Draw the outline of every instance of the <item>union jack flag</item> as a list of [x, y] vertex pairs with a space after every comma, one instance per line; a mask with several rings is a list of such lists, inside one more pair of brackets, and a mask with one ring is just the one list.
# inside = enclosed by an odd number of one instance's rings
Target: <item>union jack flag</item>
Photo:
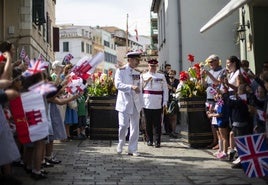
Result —
[[240, 159], [241, 159], [241, 163], [245, 173], [248, 177], [258, 177], [267, 176], [268, 174], [268, 150], [266, 140], [266, 138], [264, 134], [255, 134], [253, 135], [247, 135], [243, 136], [235, 137], [235, 141]]
[[20, 58], [23, 59], [26, 57], [26, 52], [24, 48], [24, 46], [21, 50], [20, 54]]
[[27, 77], [37, 73], [42, 72], [42, 70], [44, 70], [49, 66], [49, 62], [43, 60], [43, 57], [40, 55], [36, 61], [32, 60], [31, 60], [27, 70], [22, 74], [22, 76]]
[[63, 64], [69, 64], [70, 62], [70, 60], [74, 58], [72, 54], [71, 55], [70, 53], [66, 55], [63, 60]]
[[29, 67], [30, 63], [30, 59], [28, 55], [26, 55], [24, 59], [25, 62]]
[[57, 89], [54, 85], [50, 83], [46, 83], [43, 81], [40, 82], [29, 87], [28, 90], [34, 92], [38, 93], [42, 95], [45, 95], [51, 92], [53, 92], [57, 90]]

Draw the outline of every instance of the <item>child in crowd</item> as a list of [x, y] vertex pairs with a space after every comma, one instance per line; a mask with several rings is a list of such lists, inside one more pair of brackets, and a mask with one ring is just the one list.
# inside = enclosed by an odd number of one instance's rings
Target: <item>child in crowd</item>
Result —
[[217, 130], [218, 141], [219, 149], [214, 155], [219, 159], [223, 159], [227, 158], [228, 144], [228, 132], [229, 118], [228, 99], [228, 94], [224, 94], [219, 90], [218, 90], [214, 97], [216, 102], [214, 109], [214, 112], [209, 112], [207, 113], [209, 118], [212, 118], [212, 124], [215, 125], [215, 126]]
[[253, 132], [256, 133], [265, 133], [265, 118], [264, 114], [265, 110], [266, 94], [265, 88], [260, 85], [257, 88], [256, 92], [251, 96], [251, 101], [250, 106], [253, 108], [254, 112], [253, 117], [254, 125]]
[[87, 99], [86, 92], [83, 92], [82, 96], [81, 94], [80, 96], [77, 100], [77, 104], [78, 122], [77, 135], [78, 139], [86, 139], [85, 131], [86, 123], [86, 107]]
[[[250, 134], [252, 132], [250, 128], [251, 128], [250, 113], [248, 108], [248, 104], [246, 91], [247, 85], [245, 84], [241, 84], [238, 86], [238, 90], [236, 95], [230, 96], [229, 103], [231, 110], [232, 128], [232, 132], [230, 135], [230, 140], [234, 141], [234, 138], [234, 137], [246, 135]], [[241, 165], [239, 157], [234, 163], [236, 163], [231, 167], [234, 168], [241, 168]], [[235, 156], [233, 155], [235, 152], [234, 147], [234, 142], [233, 143], [232, 141], [233, 145], [230, 144], [230, 155]]]

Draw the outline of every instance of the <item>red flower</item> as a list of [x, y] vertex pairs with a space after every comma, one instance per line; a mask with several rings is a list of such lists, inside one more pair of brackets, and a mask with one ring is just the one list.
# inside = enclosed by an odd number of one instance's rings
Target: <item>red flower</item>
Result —
[[182, 71], [181, 73], [180, 71], [179, 77], [180, 81], [187, 81], [189, 77], [188, 73], [186, 71]]
[[188, 61], [192, 62], [190, 63], [194, 62], [194, 56], [190, 54], [188, 54]]
[[98, 72], [98, 77], [100, 78], [102, 74], [102, 72]]
[[0, 52], [0, 62], [4, 61], [5, 59], [4, 54], [3, 56]]
[[194, 64], [193, 69], [194, 69], [196, 73], [196, 77], [198, 80], [201, 79], [201, 74], [200, 65], [198, 64]]
[[109, 70], [108, 75], [110, 77], [112, 77], [113, 73], [113, 71], [111, 70]]
[[195, 63], [193, 67], [198, 70], [200, 70], [200, 65], [197, 63], [196, 65]]

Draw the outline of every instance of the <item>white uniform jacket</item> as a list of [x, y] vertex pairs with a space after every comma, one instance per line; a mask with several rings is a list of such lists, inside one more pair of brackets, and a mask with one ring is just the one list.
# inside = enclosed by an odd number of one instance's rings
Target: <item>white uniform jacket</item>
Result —
[[141, 75], [142, 92], [143, 96], [143, 103], [144, 103], [143, 107], [147, 109], [161, 109], [162, 107], [167, 105], [168, 97], [168, 88], [165, 76], [163, 75], [165, 74], [158, 73], [154, 73], [148, 72]]
[[131, 86], [134, 85], [139, 86], [140, 90], [141, 89], [140, 78], [140, 72], [136, 70], [131, 68], [127, 63], [124, 67], [117, 69], [116, 73], [115, 74], [115, 86], [118, 90], [117, 98], [116, 103], [116, 107], [115, 109], [120, 112], [125, 112], [129, 114], [133, 114], [134, 105], [137, 108], [138, 112], [141, 111], [142, 107], [142, 97], [141, 93], [137, 94], [134, 90], [131, 89]]

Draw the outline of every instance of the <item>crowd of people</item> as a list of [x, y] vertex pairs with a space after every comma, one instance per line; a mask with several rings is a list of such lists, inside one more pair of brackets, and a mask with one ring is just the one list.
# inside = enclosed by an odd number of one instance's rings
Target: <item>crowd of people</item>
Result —
[[[16, 165], [24, 168], [25, 172], [32, 178], [36, 180], [46, 179], [48, 172], [45, 168], [54, 166], [62, 162], [55, 157], [53, 150], [53, 144], [56, 139], [66, 143], [72, 139], [86, 139], [85, 129], [86, 125], [86, 117], [87, 111], [86, 107], [87, 97], [86, 89], [77, 93], [72, 93], [67, 90], [66, 85], [70, 82], [69, 75], [73, 66], [71, 63], [64, 65], [59, 60], [52, 63], [51, 70], [45, 65], [38, 65], [44, 68], [38, 68], [37, 63], [42, 61], [37, 62], [35, 69], [36, 73], [32, 73], [32, 75], [25, 75], [31, 66], [22, 60], [15, 61], [15, 49], [12, 43], [5, 41], [0, 44], [0, 86], [1, 90], [0, 109], [0, 146], [1, 150], [0, 155], [0, 165], [1, 169], [0, 182], [6, 184], [21, 184], [23, 183], [14, 177], [12, 171], [12, 166]], [[42, 86], [44, 93], [39, 95], [39, 102], [35, 102], [33, 98], [36, 92], [32, 92], [28, 89], [41, 82], [52, 86]], [[39, 109], [28, 112], [23, 112], [26, 106], [23, 102], [22, 97], [29, 97], [27, 105], [32, 107], [38, 103]], [[75, 138], [70, 129], [74, 124], [77, 134]], [[43, 125], [38, 128], [33, 129], [27, 128], [27, 125], [31, 126], [36, 125]], [[42, 130], [37, 130], [45, 127], [45, 132]], [[18, 132], [19, 126], [22, 132]], [[37, 133], [31, 135], [32, 131]], [[49, 91], [53, 86], [54, 90]], [[44, 115], [41, 111], [45, 110]]]
[[234, 137], [252, 134], [266, 133], [266, 120], [267, 94], [268, 86], [267, 79], [268, 81], [267, 61], [263, 65], [263, 70], [259, 75], [255, 75], [249, 68], [249, 61], [245, 60], [240, 61], [237, 56], [230, 56], [226, 61], [226, 68], [222, 67], [219, 57], [216, 55], [210, 55], [206, 61], [210, 65], [210, 70], [203, 70], [202, 75], [203, 84], [207, 87], [207, 115], [211, 122], [211, 126], [213, 134], [213, 142], [207, 147], [217, 150], [214, 154], [216, 158], [228, 160], [233, 162], [232, 168], [242, 168], [241, 162], [236, 150]]
[[[12, 165], [20, 165], [33, 179], [38, 180], [47, 178], [45, 167], [52, 167], [62, 162], [55, 157], [53, 150], [53, 144], [56, 139], [66, 143], [73, 139], [86, 139], [85, 130], [87, 118], [87, 105], [88, 97], [85, 90], [75, 94], [66, 91], [66, 85], [69, 81], [69, 74], [73, 67], [71, 63], [63, 65], [63, 62], [56, 61], [52, 63], [52, 72], [46, 69], [27, 77], [22, 75], [28, 66], [25, 62], [21, 61], [14, 62], [14, 44], [4, 41], [0, 46], [0, 120], [0, 147], [6, 150], [0, 153], [1, 181], [14, 184], [21, 184], [21, 182], [12, 176]], [[268, 62], [263, 64], [263, 70], [259, 75], [255, 75], [249, 68], [249, 62], [245, 60], [241, 61], [235, 56], [229, 57], [226, 61], [226, 68], [221, 65], [220, 58], [216, 55], [211, 55], [206, 59], [209, 69], [202, 68], [201, 75], [202, 84], [206, 87], [207, 96], [207, 115], [211, 123], [211, 131], [213, 135], [213, 142], [207, 147], [217, 150], [214, 154], [216, 158], [233, 161], [235, 168], [242, 167], [235, 146], [234, 137], [255, 133], [266, 133], [266, 122], [265, 118], [267, 103], [266, 93], [268, 89]], [[133, 156], [139, 156], [138, 147], [138, 142], [142, 117], [145, 123], [144, 129], [145, 137], [148, 147], [161, 148], [161, 134], [166, 134], [173, 138], [178, 138], [179, 108], [174, 94], [177, 93], [180, 80], [176, 77], [177, 71], [171, 68], [171, 64], [166, 64], [163, 72], [158, 71], [158, 61], [154, 59], [148, 60], [148, 70], [141, 72], [137, 70], [142, 54], [138, 52], [128, 52], [127, 57], [127, 64], [117, 69], [114, 78], [114, 84], [117, 90], [116, 110], [118, 111], [118, 144], [116, 149], [118, 154], [122, 154], [126, 142], [126, 137], [129, 133], [127, 153]], [[42, 81], [52, 84], [56, 90], [43, 95], [44, 102], [48, 123], [47, 135], [32, 142], [20, 142], [19, 137], [14, 125], [18, 119], [13, 114], [12, 105], [17, 105], [18, 98], [22, 94], [29, 91], [29, 87]], [[76, 125], [76, 138], [73, 137], [71, 126]]]

